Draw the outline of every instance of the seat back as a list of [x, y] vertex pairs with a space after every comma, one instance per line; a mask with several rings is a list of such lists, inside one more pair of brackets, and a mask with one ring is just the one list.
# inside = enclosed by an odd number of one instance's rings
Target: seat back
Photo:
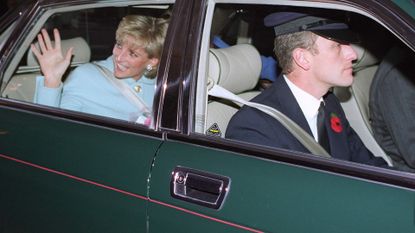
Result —
[[[40, 68], [39, 64], [32, 51], [29, 49], [27, 53], [26, 62], [27, 65], [19, 67], [15, 75], [11, 77], [10, 81], [7, 85], [5, 89], [2, 94], [3, 97], [15, 99], [24, 101], [33, 102], [34, 95], [36, 86], [36, 76], [41, 75]], [[73, 47], [73, 54], [70, 66], [73, 67], [86, 63], [90, 61], [91, 53], [90, 48], [87, 42], [82, 37], [73, 38], [61, 41], [61, 46], [64, 53], [71, 47]], [[37, 42], [35, 46], [39, 47]]]
[[[258, 91], [251, 91], [254, 89], [258, 82], [261, 69], [261, 62], [260, 55], [254, 46], [247, 44], [240, 44], [229, 47], [220, 49], [210, 49], [209, 58], [209, 65], [208, 74], [210, 81], [215, 83], [246, 100], [250, 100], [260, 92]], [[214, 99], [209, 101], [207, 108], [206, 134], [224, 137], [227, 126], [230, 119], [238, 110], [241, 107], [232, 102], [220, 99]]]
[[363, 47], [357, 45], [353, 45], [354, 50], [357, 52], [358, 58], [354, 65], [354, 80], [352, 86], [348, 87], [335, 87], [334, 90], [335, 95], [339, 98], [341, 105], [345, 112], [351, 126], [358, 134], [366, 146], [375, 156], [382, 157], [391, 165], [392, 164], [390, 159], [377, 143], [373, 136], [373, 134], [370, 123], [369, 104], [369, 90], [374, 76], [380, 62], [378, 58]]

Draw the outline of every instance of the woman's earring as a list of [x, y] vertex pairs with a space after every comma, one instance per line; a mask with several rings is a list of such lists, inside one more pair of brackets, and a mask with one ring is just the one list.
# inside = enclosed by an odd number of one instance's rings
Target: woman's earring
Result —
[[146, 76], [150, 73], [150, 70], [151, 72], [153, 68], [149, 63], [146, 67], [146, 69], [144, 73], [145, 77]]
[[153, 68], [149, 63], [146, 68], [146, 69], [149, 73]]

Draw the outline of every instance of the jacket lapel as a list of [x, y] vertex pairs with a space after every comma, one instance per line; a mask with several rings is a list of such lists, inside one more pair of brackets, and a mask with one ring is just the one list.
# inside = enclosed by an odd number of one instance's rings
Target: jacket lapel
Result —
[[287, 84], [283, 76], [279, 76], [271, 88], [273, 93], [273, 94], [269, 102], [265, 103], [268, 105], [279, 110], [296, 123], [308, 133], [312, 136], [312, 132], [302, 111], [293, 94]]
[[347, 142], [346, 126], [347, 128], [346, 123], [344, 118], [342, 114], [342, 110], [336, 106], [333, 94], [329, 92], [324, 99], [326, 103], [326, 119], [325, 123], [328, 134], [330, 145], [331, 154], [333, 157], [342, 158], [341, 154], [347, 154], [348, 148], [347, 144], [344, 143]]

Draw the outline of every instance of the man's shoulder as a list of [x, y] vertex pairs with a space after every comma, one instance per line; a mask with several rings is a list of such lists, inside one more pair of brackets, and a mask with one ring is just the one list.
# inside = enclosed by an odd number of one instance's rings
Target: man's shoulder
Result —
[[[261, 135], [261, 137], [271, 138], [273, 133], [273, 129], [275, 129], [275, 119], [272, 119], [272, 117], [258, 109], [251, 107], [245, 105], [234, 114], [230, 120], [226, 130], [226, 137], [228, 138], [237, 139], [249, 142], [263, 144], [262, 142], [258, 142], [256, 136]], [[261, 99], [259, 97], [259, 102]]]
[[[259, 94], [251, 100], [251, 102], [262, 103], [260, 104], [270, 105], [274, 105], [278, 103], [279, 101], [280, 96], [279, 94], [280, 88], [278, 84], [272, 84], [270, 87], [264, 90]], [[271, 107], [275, 107], [277, 106], [273, 106]]]
[[[236, 112], [233, 116], [230, 121], [230, 125], [237, 125], [241, 124], [245, 127], [251, 124], [255, 125], [257, 127], [262, 124], [268, 124], [266, 119], [271, 117], [257, 108], [251, 107], [245, 105]], [[276, 95], [275, 88], [271, 87], [263, 91], [251, 100], [249, 101], [252, 102], [259, 103], [276, 109], [280, 108], [278, 97]]]

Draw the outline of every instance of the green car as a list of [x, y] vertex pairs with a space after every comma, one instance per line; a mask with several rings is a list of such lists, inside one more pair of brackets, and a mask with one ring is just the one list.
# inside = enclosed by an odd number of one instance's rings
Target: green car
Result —
[[[415, 174], [397, 169], [394, 160], [376, 140], [370, 124], [369, 91], [371, 81], [387, 51], [395, 44], [399, 44], [411, 53], [415, 48], [415, 2], [407, 0], [172, 0], [37, 0], [25, 2], [0, 17], [0, 233], [127, 232], [210, 232], [356, 233], [360, 232], [393, 233], [415, 232]], [[218, 84], [242, 99], [249, 100], [263, 91], [281, 71], [273, 54], [274, 29], [264, 26], [264, 16], [274, 12], [299, 10], [347, 15], [351, 29], [359, 35], [362, 43], [353, 45], [359, 56], [353, 67], [355, 79], [353, 86], [333, 89], [339, 100], [351, 125], [369, 150], [376, 156], [384, 159], [390, 168], [381, 168], [324, 156], [317, 151], [306, 153], [285, 148], [277, 148], [225, 138], [227, 124], [242, 104], [213, 95], [209, 89]], [[105, 59], [111, 55], [115, 41], [115, 31], [121, 19], [128, 14], [159, 16], [168, 15], [170, 20], [158, 68], [150, 126], [114, 117], [40, 104], [35, 101], [37, 78], [43, 74], [30, 48], [41, 29], [60, 28], [63, 50], [73, 47], [74, 53], [68, 73], [86, 63]], [[268, 76], [262, 72], [265, 64], [273, 66]], [[109, 101], [112, 96], [100, 97]]]

